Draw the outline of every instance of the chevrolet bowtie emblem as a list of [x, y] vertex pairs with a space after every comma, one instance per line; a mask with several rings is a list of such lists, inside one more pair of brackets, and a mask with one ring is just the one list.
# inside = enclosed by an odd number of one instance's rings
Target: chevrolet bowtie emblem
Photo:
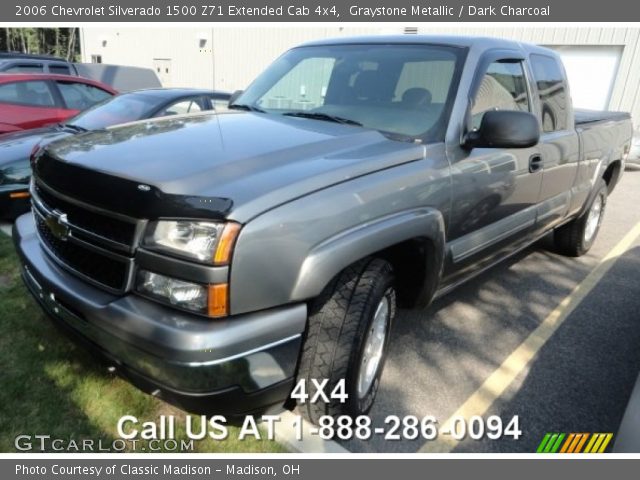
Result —
[[65, 241], [67, 240], [69, 233], [69, 227], [66, 213], [58, 215], [51, 215], [47, 216], [46, 220], [46, 224], [53, 236], [60, 240]]

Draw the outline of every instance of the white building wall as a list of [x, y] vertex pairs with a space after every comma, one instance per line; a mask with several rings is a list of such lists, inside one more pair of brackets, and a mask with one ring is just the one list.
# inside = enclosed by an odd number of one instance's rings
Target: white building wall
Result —
[[231, 91], [245, 88], [255, 76], [286, 50], [300, 43], [320, 38], [386, 33], [397, 31], [378, 27], [372, 28], [311, 27], [299, 28], [266, 27], [262, 28], [229, 26], [209, 28], [188, 27], [180, 28], [162, 26], [156, 27], [129, 27], [103, 28], [93, 27], [83, 28], [81, 32], [81, 54], [83, 62], [91, 62], [92, 55], [101, 55], [103, 63], [154, 68], [154, 59], [171, 59], [171, 80], [162, 82], [164, 87], [214, 88]]
[[[165, 26], [142, 27], [83, 28], [80, 34], [82, 62], [91, 62], [92, 55], [101, 55], [102, 63], [154, 68], [154, 59], [170, 59], [170, 80], [162, 85], [168, 87], [213, 88], [213, 57], [211, 45], [212, 28], [169, 28]], [[201, 49], [202, 39], [206, 41]]]
[[[154, 59], [171, 59], [171, 76], [164, 86], [184, 86], [214, 88], [231, 91], [245, 88], [256, 75], [285, 50], [300, 43], [315, 39], [351, 35], [401, 33], [402, 27], [381, 25], [357, 27], [312, 26], [294, 27], [262, 27], [216, 26], [212, 28], [187, 27], [179, 28], [162, 26], [150, 27], [84, 28], [81, 35], [82, 61], [91, 62], [91, 55], [102, 55], [102, 62], [154, 68]], [[618, 46], [622, 51], [609, 102], [608, 109], [628, 111], [632, 113], [637, 128], [640, 124], [640, 29], [611, 27], [487, 27], [471, 25], [448, 26], [422, 24], [418, 29], [419, 33], [474, 35], [502, 37], [550, 46], [582, 46], [593, 45]]]

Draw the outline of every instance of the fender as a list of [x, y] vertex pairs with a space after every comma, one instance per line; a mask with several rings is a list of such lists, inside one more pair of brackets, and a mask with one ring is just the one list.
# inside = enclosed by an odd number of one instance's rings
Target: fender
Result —
[[291, 296], [291, 301], [302, 301], [318, 296], [329, 282], [345, 267], [365, 257], [411, 239], [422, 239], [432, 244], [432, 255], [428, 256], [429, 264], [426, 277], [414, 280], [420, 283], [418, 304], [425, 304], [430, 301], [442, 272], [445, 246], [445, 227], [442, 215], [438, 210], [431, 208], [419, 208], [392, 214], [352, 228], [324, 241], [313, 248], [301, 266]]
[[594, 172], [594, 174], [591, 180], [591, 188], [587, 197], [575, 218], [582, 216], [586, 212], [594, 197], [596, 193], [595, 187], [597, 183], [598, 179], [602, 178], [610, 164], [617, 160], [613, 158], [615, 153], [613, 149], [609, 149], [606, 154], [600, 160]]

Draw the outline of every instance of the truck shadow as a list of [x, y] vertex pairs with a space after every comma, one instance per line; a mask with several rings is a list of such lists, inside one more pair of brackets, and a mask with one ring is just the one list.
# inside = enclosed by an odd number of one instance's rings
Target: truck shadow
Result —
[[[475, 278], [448, 295], [438, 300], [425, 310], [400, 310], [392, 335], [391, 345], [378, 397], [371, 414], [373, 425], [384, 426], [387, 414], [402, 417], [409, 415], [422, 416], [433, 415], [440, 421], [446, 420], [461, 403], [460, 399], [466, 399], [546, 317], [593, 267], [598, 259], [588, 255], [579, 259], [562, 257], [549, 251], [550, 239], [546, 238]], [[415, 452], [424, 444], [423, 440], [392, 442], [376, 437], [369, 441], [351, 441], [345, 443], [346, 448], [358, 452]]]
[[[511, 397], [497, 401], [491, 412], [505, 418], [520, 415], [523, 434], [518, 441], [505, 439], [498, 441], [465, 441], [457, 446], [454, 452], [534, 452], [545, 434], [549, 432], [568, 433], [575, 432], [614, 433], [614, 440], [640, 368], [640, 344], [639, 313], [640, 283], [636, 280], [640, 266], [640, 246], [624, 254], [571, 314], [571, 321], [565, 322], [539, 352], [518, 389]], [[636, 452], [640, 452], [640, 445], [636, 445]], [[612, 441], [607, 451], [614, 445]]]

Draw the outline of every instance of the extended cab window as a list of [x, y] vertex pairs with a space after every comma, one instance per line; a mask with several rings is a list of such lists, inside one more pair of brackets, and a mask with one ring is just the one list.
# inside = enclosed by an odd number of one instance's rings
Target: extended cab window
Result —
[[567, 118], [568, 114], [567, 103], [568, 103], [567, 92], [563, 71], [556, 59], [548, 56], [535, 54], [531, 56], [531, 64], [539, 95], [541, 110], [543, 131], [546, 133], [555, 131], [564, 130], [568, 128]]
[[286, 53], [270, 66], [233, 104], [258, 109], [270, 114], [301, 116], [320, 120], [359, 124], [399, 139], [420, 138], [424, 141], [442, 141], [458, 80], [460, 68], [465, 53], [465, 49], [433, 45], [368, 45], [313, 46], [296, 48]]
[[42, 107], [52, 107], [56, 105], [48, 85], [43, 81], [25, 81], [23, 82], [16, 82], [0, 85], [0, 102]]
[[483, 78], [475, 98], [471, 113], [472, 117], [472, 129], [478, 128], [485, 112], [495, 110], [530, 111], [530, 104], [522, 61], [498, 61], [490, 64]]

